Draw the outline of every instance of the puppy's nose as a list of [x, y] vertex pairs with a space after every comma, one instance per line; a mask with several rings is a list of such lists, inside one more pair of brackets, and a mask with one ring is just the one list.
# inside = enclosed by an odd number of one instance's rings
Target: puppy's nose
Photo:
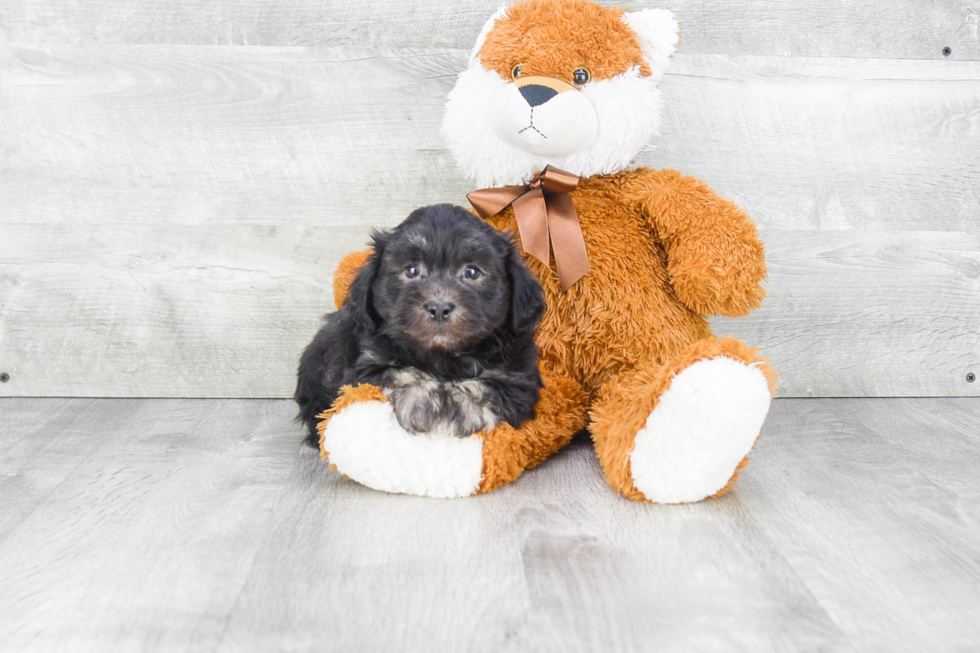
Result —
[[526, 101], [532, 108], [543, 104], [558, 94], [556, 90], [543, 85], [530, 84], [520, 88], [519, 91]]
[[430, 318], [438, 322], [442, 322], [448, 319], [449, 316], [455, 308], [455, 304], [445, 301], [429, 301], [424, 306]]

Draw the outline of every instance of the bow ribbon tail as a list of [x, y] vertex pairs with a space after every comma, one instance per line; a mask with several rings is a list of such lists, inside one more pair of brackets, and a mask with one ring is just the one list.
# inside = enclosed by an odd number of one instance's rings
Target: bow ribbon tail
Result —
[[467, 197], [474, 209], [481, 218], [487, 219], [499, 213], [524, 193], [527, 188], [520, 186], [505, 186], [497, 188], [486, 188], [469, 193]]
[[512, 205], [520, 236], [521, 245], [524, 252], [540, 261], [545, 267], [550, 268], [551, 251], [554, 250], [557, 272], [565, 292], [590, 270], [585, 242], [577, 214], [570, 193], [576, 189], [579, 179], [577, 175], [549, 166], [535, 176], [528, 185], [481, 189], [466, 195], [477, 214], [486, 220]]
[[514, 200], [512, 204], [520, 235], [522, 249], [528, 254], [539, 260], [546, 267], [550, 267], [549, 228], [546, 202], [543, 191], [539, 188], [533, 188]]
[[548, 228], [550, 232], [551, 245], [554, 250], [557, 270], [564, 290], [566, 291], [590, 270], [587, 252], [579, 220], [570, 195], [566, 193], [548, 195]]

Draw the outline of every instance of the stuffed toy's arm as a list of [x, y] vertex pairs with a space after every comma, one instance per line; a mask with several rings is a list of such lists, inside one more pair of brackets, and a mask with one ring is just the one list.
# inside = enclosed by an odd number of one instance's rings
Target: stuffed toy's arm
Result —
[[717, 314], [732, 317], [744, 316], [761, 305], [766, 293], [761, 284], [766, 275], [765, 254], [755, 225], [742, 210], [732, 202], [720, 197], [700, 179], [684, 176], [673, 170], [647, 170], [628, 191], [661, 240], [668, 256], [668, 270], [672, 285], [679, 299], [697, 313], [705, 316]]
[[346, 298], [349, 287], [356, 275], [358, 270], [366, 261], [372, 250], [369, 249], [361, 251], [349, 253], [343, 257], [334, 273], [333, 286], [333, 294], [335, 306], [338, 309], [342, 306]]

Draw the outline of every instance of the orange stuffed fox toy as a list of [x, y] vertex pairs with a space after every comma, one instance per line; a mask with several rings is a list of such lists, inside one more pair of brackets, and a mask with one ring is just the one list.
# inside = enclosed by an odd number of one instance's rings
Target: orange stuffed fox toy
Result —
[[[487, 492], [513, 480], [564, 447], [578, 430], [588, 428], [609, 486], [631, 499], [663, 503], [692, 502], [724, 493], [733, 486], [762, 427], [776, 383], [766, 360], [740, 341], [714, 338], [706, 318], [711, 315], [743, 316], [761, 304], [766, 263], [755, 225], [737, 206], [715, 194], [704, 182], [671, 171], [629, 167], [660, 126], [661, 81], [679, 40], [678, 25], [668, 10], [622, 11], [583, 0], [525, 0], [500, 10], [487, 21], [465, 69], [450, 94], [442, 130], [452, 154], [476, 188], [497, 187], [498, 206], [480, 206], [474, 193], [474, 205], [494, 227], [520, 233], [527, 260], [544, 286], [548, 307], [537, 336], [544, 387], [534, 418], [517, 430], [506, 424], [467, 438], [410, 435], [399, 426], [378, 387], [348, 387], [320, 423], [322, 455], [345, 476], [380, 490], [449, 498]], [[339, 307], [354, 273], [367, 254], [362, 252], [344, 258], [335, 278], [335, 299]]]

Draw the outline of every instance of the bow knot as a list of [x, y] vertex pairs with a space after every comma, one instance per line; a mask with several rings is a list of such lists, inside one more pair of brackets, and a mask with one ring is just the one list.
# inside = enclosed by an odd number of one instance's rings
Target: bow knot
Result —
[[513, 206], [523, 250], [543, 263], [546, 267], [550, 267], [550, 251], [554, 250], [556, 266], [561, 282], [565, 291], [589, 271], [588, 257], [578, 217], [569, 193], [577, 187], [579, 179], [576, 175], [547, 165], [544, 170], [536, 174], [526, 186], [508, 186], [478, 190], [466, 195], [476, 212], [485, 219], [497, 214], [509, 206]]

